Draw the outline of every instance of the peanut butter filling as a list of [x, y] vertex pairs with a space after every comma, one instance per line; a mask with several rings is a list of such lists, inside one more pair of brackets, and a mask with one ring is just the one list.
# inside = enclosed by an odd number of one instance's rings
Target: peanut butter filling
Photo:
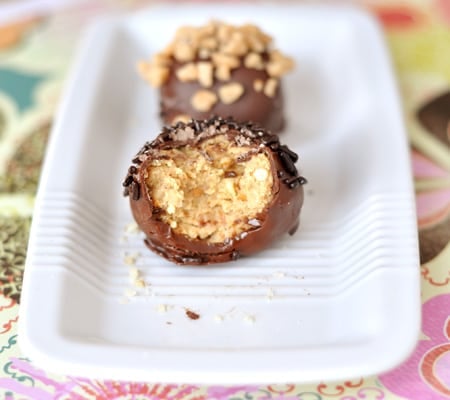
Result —
[[228, 139], [222, 134], [203, 141], [195, 146], [186, 145], [182, 147], [164, 150], [160, 150], [160, 156], [151, 162], [146, 171], [146, 181], [154, 206], [161, 209], [160, 218], [172, 228], [176, 233], [186, 235], [188, 238], [206, 240], [211, 243], [221, 243], [259, 226], [258, 216], [268, 205], [272, 198], [273, 177], [268, 156], [254, 148]]

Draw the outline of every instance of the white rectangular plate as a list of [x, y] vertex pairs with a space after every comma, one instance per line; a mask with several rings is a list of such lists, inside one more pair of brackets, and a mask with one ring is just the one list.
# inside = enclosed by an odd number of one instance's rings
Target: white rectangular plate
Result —
[[[363, 12], [349, 8], [281, 5], [180, 5], [156, 7], [124, 18], [103, 20], [90, 31], [74, 71], [52, 138], [38, 195], [27, 260], [20, 321], [20, 342], [25, 353], [40, 365], [54, 371], [112, 379], [226, 384], [326, 380], [346, 378], [379, 372], [395, 366], [411, 353], [418, 336], [420, 319], [419, 274], [414, 199], [407, 144], [396, 89], [386, 50], [376, 23]], [[157, 93], [138, 79], [135, 69], [136, 62], [163, 48], [179, 25], [204, 23], [213, 16], [234, 23], [255, 22], [275, 37], [277, 46], [297, 59], [297, 70], [285, 78], [288, 129], [281, 138], [300, 154], [301, 173], [309, 179], [300, 230], [292, 237], [284, 237], [271, 248], [254, 257], [215, 267], [177, 267], [145, 249], [141, 235], [126, 234], [124, 229], [132, 219], [127, 200], [122, 197], [121, 182], [135, 152], [160, 131]], [[142, 253], [135, 262], [149, 285], [125, 304], [123, 294], [131, 287], [125, 254]], [[186, 308], [197, 312], [201, 318], [195, 321], [186, 317]]]

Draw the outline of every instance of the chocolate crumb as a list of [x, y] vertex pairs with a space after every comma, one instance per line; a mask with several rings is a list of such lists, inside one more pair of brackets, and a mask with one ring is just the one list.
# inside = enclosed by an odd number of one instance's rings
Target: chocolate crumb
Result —
[[188, 309], [186, 309], [185, 314], [186, 312], [186, 316], [192, 320], [198, 320], [200, 317], [200, 315]]

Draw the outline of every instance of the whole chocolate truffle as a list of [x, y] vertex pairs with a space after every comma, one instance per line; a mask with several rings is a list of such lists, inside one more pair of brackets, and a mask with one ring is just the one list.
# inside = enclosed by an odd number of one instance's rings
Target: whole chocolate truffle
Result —
[[202, 119], [208, 118], [212, 115], [217, 115], [225, 118], [231, 116], [238, 121], [252, 121], [275, 133], [279, 133], [284, 128], [283, 97], [280, 78], [292, 69], [294, 64], [292, 60], [272, 48], [272, 38], [253, 25], [234, 26], [215, 21], [201, 27], [183, 27], [178, 30], [174, 39], [165, 50], [157, 54], [148, 62], [139, 63], [140, 75], [153, 86], [160, 88], [160, 114], [165, 123], [172, 124], [179, 121], [186, 122], [191, 118]]
[[169, 260], [181, 265], [199, 265], [225, 262], [257, 252], [267, 247], [285, 233], [294, 234], [299, 224], [299, 216], [303, 201], [303, 184], [307, 181], [299, 175], [295, 166], [298, 156], [286, 146], [281, 145], [277, 137], [250, 123], [242, 124], [220, 118], [214, 118], [204, 121], [194, 120], [188, 123], [178, 123], [172, 127], [165, 127], [160, 135], [152, 142], [147, 142], [135, 157], [124, 181], [125, 195], [129, 196], [132, 213], [138, 225], [146, 235], [146, 244], [152, 250]]

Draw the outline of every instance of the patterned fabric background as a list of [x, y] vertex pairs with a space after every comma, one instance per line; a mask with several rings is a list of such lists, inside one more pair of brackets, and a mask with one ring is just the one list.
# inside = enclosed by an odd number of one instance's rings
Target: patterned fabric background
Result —
[[22, 355], [17, 344], [17, 326], [23, 268], [35, 192], [48, 135], [80, 31], [88, 21], [106, 9], [113, 12], [142, 7], [143, 1], [90, 2], [54, 15], [35, 15], [0, 27], [0, 397], [5, 400], [32, 399], [196, 399], [297, 399], [310, 400], [405, 399], [430, 400], [450, 398], [450, 77], [450, 0], [385, 1], [365, 2], [368, 9], [376, 15], [384, 26], [399, 80], [410, 138], [416, 187], [421, 257], [423, 312], [422, 335], [413, 355], [401, 366], [386, 374], [343, 382], [322, 382], [312, 385], [286, 385], [242, 386], [229, 388], [183, 385], [166, 385], [90, 380], [67, 376], [57, 376], [38, 369]]

